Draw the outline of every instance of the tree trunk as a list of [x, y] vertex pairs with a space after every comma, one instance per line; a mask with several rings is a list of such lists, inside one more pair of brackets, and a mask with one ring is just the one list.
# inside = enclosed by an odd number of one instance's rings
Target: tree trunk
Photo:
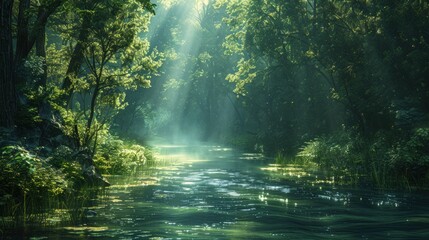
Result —
[[86, 130], [85, 135], [84, 142], [83, 146], [89, 148], [91, 139], [92, 137], [91, 131], [95, 115], [95, 110], [97, 102], [97, 99], [100, 92], [100, 81], [98, 78], [96, 81], [96, 85], [94, 89], [91, 101], [90, 110], [90, 115], [87, 122]]
[[40, 6], [37, 17], [30, 31], [29, 26], [29, 15], [28, 11], [29, 5], [30, 0], [21, 0], [19, 5], [18, 24], [18, 29], [16, 50], [15, 57], [15, 66], [18, 66], [30, 53], [40, 35], [40, 32], [44, 32], [48, 19], [66, 0], [56, 0], [45, 6], [45, 5]]
[[29, 14], [30, 0], [20, 0], [19, 5], [19, 9], [17, 23], [17, 33], [16, 46], [15, 59], [17, 65], [21, 64], [22, 59], [26, 57], [25, 53], [29, 47]]
[[89, 21], [89, 17], [85, 16], [83, 20], [81, 28], [77, 42], [75, 46], [70, 60], [68, 66], [65, 79], [63, 80], [62, 89], [66, 91], [66, 95], [65, 95], [64, 99], [68, 104], [71, 100], [73, 92], [72, 79], [78, 76], [79, 71], [83, 62], [85, 45], [88, 40], [89, 34], [89, 27], [87, 26]]
[[[37, 85], [38, 86], [46, 87], [47, 79], [47, 75], [46, 54], [46, 40], [45, 42], [46, 36], [46, 30], [45, 26], [41, 26], [40, 28], [41, 28], [36, 38], [36, 55], [42, 59], [43, 63], [43, 73]], [[44, 10], [41, 8], [39, 9], [38, 18], [39, 18], [44, 14]]]
[[14, 123], [14, 117], [16, 110], [16, 104], [15, 83], [13, 80], [13, 52], [12, 29], [12, 14], [13, 0], [0, 0], [0, 127], [12, 127]]

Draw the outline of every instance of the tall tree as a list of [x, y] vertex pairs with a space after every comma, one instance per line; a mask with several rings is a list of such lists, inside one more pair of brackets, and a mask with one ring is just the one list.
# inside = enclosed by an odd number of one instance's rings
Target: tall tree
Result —
[[[64, 99], [67, 103], [69, 103], [74, 92], [73, 81], [78, 76], [84, 61], [84, 50], [91, 42], [90, 38], [91, 36], [98, 26], [94, 25], [95, 22], [100, 21], [100, 19], [96, 19], [98, 15], [92, 13], [97, 12], [103, 12], [106, 8], [111, 10], [113, 15], [115, 14], [114, 9], [121, 5], [135, 3], [144, 9], [154, 14], [155, 5], [148, 0], [117, 1], [113, 0], [105, 1], [102, 0], [90, 1], [83, 0], [72, 3], [71, 9], [76, 9], [80, 14], [77, 26], [77, 37], [74, 41], [74, 46], [68, 65], [66, 74], [61, 87], [65, 92]], [[104, 18], [104, 20], [108, 20], [108, 18]]]
[[[52, 103], [63, 115], [67, 122], [67, 133], [74, 137], [77, 147], [90, 149], [95, 152], [99, 135], [108, 130], [113, 117], [126, 106], [125, 96], [127, 90], [150, 86], [150, 75], [155, 72], [160, 63], [157, 59], [156, 50], [149, 54], [149, 43], [137, 35], [146, 29], [151, 16], [145, 13], [147, 7], [139, 2], [132, 0], [128, 1], [105, 1], [99, 2], [94, 10], [88, 13], [91, 23], [86, 36], [87, 40], [78, 47], [82, 47], [82, 62], [79, 67], [79, 74], [72, 79], [71, 87], [66, 94], [72, 99], [66, 107], [63, 103], [65, 98], [53, 99]], [[73, 58], [76, 51], [75, 45], [71, 58]]]
[[14, 116], [16, 111], [16, 107], [15, 84], [13, 77], [13, 50], [12, 27], [12, 20], [13, 14], [12, 10], [14, 1], [12, 0], [1, 0], [0, 3], [0, 126], [5, 127], [9, 127], [13, 126], [14, 122]]
[[[59, 7], [66, 1], [64, 0], [52, 0], [40, 1], [36, 7], [37, 11], [33, 11], [31, 7], [32, 3], [30, 0], [20, 0], [18, 6], [18, 13], [16, 17], [17, 25], [17, 33], [13, 32], [12, 23], [14, 14], [13, 9], [14, 1], [3, 0], [1, 3], [1, 62], [2, 81], [0, 85], [1, 111], [1, 117], [0, 125], [9, 127], [13, 126], [17, 109], [17, 95], [19, 95], [21, 87], [26, 83], [24, 78], [21, 74], [24, 59], [26, 59], [35, 45], [37, 40], [40, 42], [49, 17], [56, 12]], [[16, 36], [16, 45], [14, 48], [12, 36]], [[39, 54], [43, 55], [41, 48], [41, 44], [39, 44]]]
[[30, 8], [31, 2], [30, 0], [21, 0], [19, 4], [18, 14], [17, 21], [17, 37], [16, 41], [15, 62], [16, 67], [19, 67], [23, 60], [28, 57], [28, 56], [35, 45], [38, 38], [40, 39], [40, 35], [42, 35], [45, 30], [49, 17], [53, 15], [63, 3], [67, 1], [63, 0], [49, 0], [43, 1], [35, 8], [38, 9], [34, 11]]

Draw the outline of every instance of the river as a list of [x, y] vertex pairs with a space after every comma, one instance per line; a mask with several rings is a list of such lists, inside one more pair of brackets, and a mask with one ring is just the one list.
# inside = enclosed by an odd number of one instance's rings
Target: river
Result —
[[110, 176], [111, 187], [89, 207], [88, 215], [84, 222], [78, 225], [47, 227], [37, 226], [29, 227], [14, 236], [5, 235], [6, 239], [153, 239], [429, 239], [429, 194], [420, 192], [381, 191], [362, 186], [356, 187], [341, 184], [335, 179], [314, 171], [305, 171], [302, 167], [293, 165], [280, 166], [258, 154], [243, 153], [232, 149], [215, 146], [193, 145], [158, 145], [159, 163], [131, 176]]

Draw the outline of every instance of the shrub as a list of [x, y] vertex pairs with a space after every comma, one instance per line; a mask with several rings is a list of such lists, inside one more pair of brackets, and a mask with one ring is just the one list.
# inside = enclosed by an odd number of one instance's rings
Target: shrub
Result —
[[0, 177], [1, 191], [16, 194], [26, 194], [43, 195], [46, 193], [58, 195], [65, 191], [67, 185], [64, 174], [60, 171], [52, 167], [45, 161], [32, 154], [23, 148], [18, 146], [7, 146], [0, 149], [0, 170], [1, 172]]
[[102, 173], [113, 174], [123, 174], [131, 172], [144, 165], [149, 161], [153, 159], [152, 152], [144, 147], [140, 145], [122, 141], [113, 137], [109, 137], [104, 143], [100, 144], [97, 154], [93, 157], [96, 164]]
[[419, 185], [423, 186], [429, 183], [429, 128], [419, 128], [414, 130], [409, 135], [405, 132], [396, 132], [392, 131], [388, 132], [380, 131], [364, 142], [360, 137], [349, 132], [343, 132], [327, 137], [316, 138], [306, 143], [300, 150], [297, 156], [303, 162], [313, 162], [318, 164], [321, 168], [354, 175], [357, 174], [365, 174], [370, 178], [377, 187], [385, 188], [395, 186], [410, 187], [410, 185]]
[[413, 184], [422, 184], [428, 182], [429, 168], [429, 128], [418, 128], [413, 130], [410, 136], [404, 140], [394, 145], [390, 151], [388, 152], [393, 169], [394, 173], [397, 175], [402, 176]]
[[65, 176], [69, 183], [75, 187], [79, 186], [80, 183], [84, 182], [84, 178], [82, 172], [82, 167], [80, 163], [74, 158], [74, 154], [73, 150], [66, 146], [62, 145], [54, 150], [49, 158], [48, 157], [49, 164], [63, 172]]
[[59, 170], [52, 167], [45, 160], [41, 159], [19, 146], [5, 146], [0, 149], [0, 215], [17, 217], [23, 215], [25, 220], [33, 213], [42, 211], [50, 203], [46, 199], [57, 197], [66, 191], [69, 187], [68, 183], [65, 179], [65, 175]]
[[364, 157], [359, 150], [360, 146], [360, 139], [349, 132], [339, 132], [331, 136], [316, 138], [310, 141], [306, 142], [304, 146], [300, 150], [296, 156], [304, 162], [313, 162], [317, 164], [322, 168], [335, 171], [344, 172], [356, 173], [362, 170], [363, 161]]

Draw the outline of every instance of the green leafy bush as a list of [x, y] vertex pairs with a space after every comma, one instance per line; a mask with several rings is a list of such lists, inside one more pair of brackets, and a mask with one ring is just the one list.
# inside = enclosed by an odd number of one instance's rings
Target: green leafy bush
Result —
[[351, 174], [365, 174], [368, 178], [372, 180], [375, 186], [383, 188], [395, 186], [409, 187], [419, 185], [424, 185], [429, 183], [429, 128], [417, 128], [410, 133], [404, 132], [391, 132], [380, 131], [365, 142], [360, 138], [348, 132], [337, 133], [328, 137], [324, 137], [316, 138], [308, 142], [302, 147], [297, 156], [302, 162], [313, 162], [318, 164], [322, 168], [339, 172], [343, 172]]
[[101, 171], [102, 173], [113, 174], [122, 174], [131, 172], [144, 165], [149, 161], [153, 159], [153, 156], [151, 151], [140, 145], [120, 140], [113, 137], [109, 137], [104, 143], [100, 144], [99, 148], [96, 155], [94, 156], [94, 160], [97, 166]]
[[16, 220], [21, 219], [25, 222], [26, 220], [36, 216], [34, 213], [39, 213], [44, 212], [45, 208], [49, 205], [51, 201], [46, 199], [56, 199], [68, 190], [70, 186], [66, 180], [66, 176], [59, 170], [52, 167], [44, 160], [39, 158], [20, 146], [5, 146], [0, 149], [0, 216], [7, 216], [12, 217]]
[[394, 173], [398, 175], [402, 176], [409, 181], [414, 184], [421, 183], [419, 184], [428, 183], [429, 171], [429, 128], [416, 128], [411, 134], [408, 138], [394, 145], [388, 153]]
[[64, 173], [65, 177], [71, 185], [77, 186], [84, 181], [82, 173], [82, 167], [80, 163], [74, 158], [73, 154], [74, 154], [73, 150], [66, 146], [62, 145], [54, 150], [51, 155], [48, 159], [50, 164], [57, 169], [60, 169], [62, 173]]
[[368, 157], [366, 166], [369, 174], [372, 180], [376, 186], [384, 188], [390, 186], [393, 182], [397, 181], [392, 174], [394, 168], [389, 153], [391, 150], [393, 145], [398, 137], [394, 133], [390, 132], [379, 131], [379, 132], [375, 134], [371, 142], [368, 147]]
[[5, 194], [20, 195], [29, 194], [39, 196], [44, 196], [47, 194], [58, 195], [62, 193], [67, 189], [68, 185], [65, 179], [65, 175], [60, 171], [52, 167], [45, 161], [32, 154], [23, 148], [18, 146], [7, 146], [0, 149], [0, 183], [1, 187], [0, 193]]
[[343, 172], [351, 172], [355, 173], [362, 170], [363, 160], [364, 158], [359, 150], [359, 146], [360, 140], [349, 132], [340, 132], [328, 137], [324, 137], [316, 138], [306, 143], [300, 150], [296, 156], [304, 162], [313, 162], [317, 164], [322, 168]]

